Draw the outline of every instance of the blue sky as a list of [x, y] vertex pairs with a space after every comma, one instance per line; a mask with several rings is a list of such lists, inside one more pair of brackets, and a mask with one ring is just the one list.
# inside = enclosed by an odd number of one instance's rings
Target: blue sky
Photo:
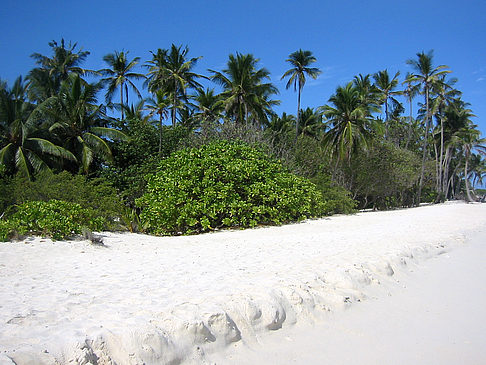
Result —
[[280, 90], [279, 98], [282, 102], [277, 111], [296, 112], [296, 94], [291, 90], [285, 90], [285, 82], [279, 79], [289, 66], [284, 62], [290, 53], [300, 48], [312, 51], [318, 60], [316, 64], [323, 72], [318, 80], [309, 80], [304, 89], [302, 103], [303, 107], [317, 107], [325, 104], [337, 87], [350, 81], [354, 75], [372, 73], [386, 68], [391, 72], [402, 71], [401, 81], [410, 67], [404, 62], [421, 51], [434, 50], [434, 65], [447, 64], [459, 80], [456, 85], [477, 116], [474, 120], [486, 137], [486, 2], [482, 0], [453, 1], [449, 0], [393, 1], [376, 0], [360, 1], [322, 1], [208, 0], [164, 1], [87, 1], [53, 0], [35, 1], [3, 0], [0, 18], [0, 78], [11, 83], [20, 74], [25, 75], [35, 65], [29, 56], [34, 52], [50, 55], [49, 41], [62, 39], [77, 42], [80, 47], [91, 52], [84, 67], [97, 69], [105, 67], [101, 57], [115, 50], [128, 50], [131, 57], [140, 56], [143, 62], [150, 59], [150, 51], [175, 45], [188, 45], [191, 56], [202, 56], [196, 71], [208, 75], [207, 68], [222, 70], [231, 52], [252, 53], [271, 72], [272, 80]]

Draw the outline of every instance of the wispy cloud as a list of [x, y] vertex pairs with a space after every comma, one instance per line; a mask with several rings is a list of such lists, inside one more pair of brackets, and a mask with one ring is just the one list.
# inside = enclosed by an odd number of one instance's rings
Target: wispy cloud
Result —
[[477, 76], [476, 81], [477, 82], [481, 82], [486, 80], [486, 68], [484, 67], [480, 67], [479, 69], [472, 72], [473, 75]]

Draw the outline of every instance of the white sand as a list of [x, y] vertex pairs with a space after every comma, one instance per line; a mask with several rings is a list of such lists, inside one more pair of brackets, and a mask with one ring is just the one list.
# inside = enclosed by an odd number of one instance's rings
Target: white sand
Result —
[[229, 363], [230, 351], [237, 350], [242, 355], [253, 353], [268, 339], [293, 327], [297, 329], [313, 322], [323, 324], [344, 308], [377, 305], [375, 298], [385, 297], [401, 285], [400, 280], [425, 260], [464, 245], [473, 234], [486, 231], [486, 204], [451, 203], [397, 211], [368, 213], [317, 220], [294, 225], [242, 231], [231, 231], [199, 236], [164, 238], [130, 234], [107, 234], [104, 240], [107, 247], [95, 247], [84, 241], [58, 242], [35, 238], [24, 242], [0, 244], [0, 364], [76, 363], [81, 364], [190, 364]]

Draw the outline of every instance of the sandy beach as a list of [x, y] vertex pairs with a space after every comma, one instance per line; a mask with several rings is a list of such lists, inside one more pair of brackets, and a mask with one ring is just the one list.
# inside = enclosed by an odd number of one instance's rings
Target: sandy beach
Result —
[[[282, 355], [291, 363], [336, 363], [339, 354], [325, 353], [325, 346], [341, 348], [332, 344], [319, 344], [316, 339], [337, 334], [335, 342], [341, 338], [342, 358], [347, 358], [349, 352], [343, 344], [354, 339], [341, 330], [346, 325], [354, 326], [355, 332], [373, 338], [376, 319], [371, 313], [385, 313], [388, 298], [408, 303], [403, 312], [425, 306], [404, 298], [416, 300], [417, 289], [407, 292], [408, 287], [425, 282], [439, 271], [431, 264], [463, 252], [472, 252], [455, 266], [465, 281], [478, 277], [480, 270], [469, 270], [471, 257], [477, 259], [486, 252], [482, 249], [467, 251], [469, 246], [480, 244], [478, 237], [486, 237], [486, 204], [453, 203], [384, 212], [369, 212], [346, 216], [337, 216], [284, 226], [221, 232], [197, 236], [175, 237], [152, 237], [147, 235], [102, 233], [105, 246], [95, 246], [86, 241], [54, 241], [40, 238], [29, 238], [24, 241], [0, 244], [0, 364], [194, 364], [257, 363], [256, 358], [263, 364], [282, 363], [272, 350], [282, 354], [278, 347], [289, 338], [296, 344], [289, 355]], [[475, 286], [457, 295], [469, 302], [482, 289]], [[457, 312], [478, 316], [476, 312], [456, 303]], [[443, 279], [453, 293], [464, 287]], [[412, 333], [400, 332], [397, 341], [405, 343]], [[451, 313], [436, 316], [436, 324], [450, 319]], [[429, 309], [442, 313], [439, 305], [428, 299]], [[443, 332], [440, 326], [433, 324], [431, 334]], [[318, 352], [318, 348], [324, 352], [313, 360], [307, 355]], [[403, 358], [416, 363], [405, 356], [407, 348], [403, 345]], [[394, 338], [385, 332], [385, 339]], [[438, 286], [432, 282], [425, 287]]]

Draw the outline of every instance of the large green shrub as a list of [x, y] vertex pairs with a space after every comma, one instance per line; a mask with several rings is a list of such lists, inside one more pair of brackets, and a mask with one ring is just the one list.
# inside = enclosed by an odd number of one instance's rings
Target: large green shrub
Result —
[[81, 234], [83, 227], [94, 231], [103, 229], [104, 223], [103, 218], [96, 216], [95, 212], [91, 209], [82, 208], [79, 204], [56, 200], [49, 201], [33, 201], [27, 202], [15, 208], [15, 212], [9, 214], [7, 218], [3, 221], [0, 220], [0, 239], [4, 241], [10, 238], [13, 234], [22, 235], [39, 235], [52, 237], [54, 239], [61, 239], [69, 237], [76, 234]]
[[222, 227], [251, 227], [261, 224], [277, 224], [326, 214], [321, 194], [310, 181], [287, 172], [279, 161], [272, 158], [261, 151], [239, 142], [217, 141], [201, 147], [177, 151], [168, 158], [161, 161], [157, 172], [148, 178], [147, 192], [136, 202], [142, 209], [140, 218], [142, 224], [149, 233], [166, 235], [171, 234], [188, 234], [207, 231]]

